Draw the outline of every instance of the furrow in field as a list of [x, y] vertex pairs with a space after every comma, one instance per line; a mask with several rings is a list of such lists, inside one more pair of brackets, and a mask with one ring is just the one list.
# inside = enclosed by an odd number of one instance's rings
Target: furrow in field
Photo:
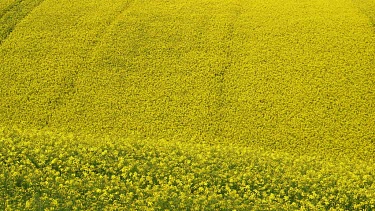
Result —
[[[98, 44], [101, 35], [111, 23], [124, 5], [124, 1], [95, 1], [91, 0], [63, 1], [56, 1], [52, 0], [44, 3], [31, 15], [25, 18], [2, 45], [0, 49], [1, 76], [0, 93], [2, 98], [0, 114], [4, 120], [10, 124], [16, 123], [13, 117], [19, 116], [34, 127], [50, 127], [54, 125], [62, 125], [62, 122], [75, 122], [71, 119], [82, 119], [79, 109], [81, 104], [79, 90], [82, 81], [77, 80], [77, 75], [91, 68], [91, 49]], [[28, 116], [30, 109], [34, 111], [32, 116]], [[18, 112], [13, 112], [13, 108], [18, 108]]]
[[97, 55], [96, 54], [98, 50], [106, 41], [106, 35], [111, 32], [112, 29], [117, 23], [121, 18], [124, 12], [125, 13], [131, 6], [132, 2], [134, 2], [134, 0], [127, 0], [115, 10], [112, 16], [112, 19], [108, 20], [106, 24], [108, 24], [101, 30], [100, 30], [97, 36], [97, 40], [95, 44], [90, 47], [92, 47], [90, 56], [93, 61], [95, 60]]
[[[105, 25], [100, 26], [97, 30], [97, 35], [92, 39], [92, 43], [87, 46], [87, 54], [85, 57], [84, 62], [86, 66], [85, 70], [91, 73], [94, 68], [92, 65], [95, 65], [95, 61], [96, 57], [97, 49], [101, 47], [105, 41], [106, 33], [110, 33], [111, 29], [116, 23], [121, 16], [121, 14], [125, 12], [131, 5], [134, 0], [128, 0], [114, 8], [113, 9], [112, 13], [104, 23]], [[70, 81], [70, 87], [74, 87], [76, 83], [77, 84], [81, 77], [80, 74], [85, 71], [84, 70], [80, 71], [73, 71], [70, 73], [68, 81]], [[58, 99], [71, 99], [71, 93], [75, 93], [75, 89], [70, 91], [67, 91], [60, 95]], [[58, 109], [59, 106], [57, 106], [53, 109]]]
[[228, 100], [229, 94], [230, 84], [228, 84], [228, 80], [230, 80], [230, 74], [236, 71], [235, 60], [237, 57], [236, 53], [238, 50], [235, 44], [237, 27], [237, 23], [242, 13], [242, 2], [237, 1], [233, 1], [224, 6], [219, 5], [225, 9], [222, 14], [212, 14], [214, 17], [214, 21], [222, 23], [222, 27], [218, 27], [222, 34], [220, 39], [217, 53], [220, 58], [220, 63], [219, 67], [213, 70], [213, 75], [214, 77], [212, 85], [212, 91], [215, 96], [213, 99], [213, 106], [210, 111], [211, 130], [215, 137], [222, 139], [231, 137], [227, 120], [228, 116], [228, 108], [230, 108], [230, 104]]
[[[86, 100], [98, 111], [96, 116], [86, 115], [94, 122], [100, 122], [102, 118], [113, 121], [107, 121], [103, 128], [118, 128], [114, 122], [123, 124], [122, 130], [132, 130], [154, 136], [166, 136], [180, 130], [182, 134], [191, 133], [209, 137], [220, 137], [225, 129], [227, 87], [226, 80], [226, 72], [230, 71], [235, 55], [232, 45], [232, 39], [235, 33], [235, 22], [240, 13], [240, 6], [234, 2], [220, 1], [215, 2], [205, 1], [198, 3], [191, 1], [178, 1], [165, 4], [157, 2], [145, 5], [140, 2], [133, 4], [132, 8], [122, 15], [118, 22], [106, 34], [96, 54], [91, 71], [86, 73], [92, 77], [85, 86]], [[166, 10], [162, 14], [159, 10]], [[165, 134], [159, 133], [166, 130]]]
[[22, 21], [25, 17], [44, 1], [45, 0], [28, 0], [24, 1], [18, 0], [11, 3], [5, 8], [2, 10], [0, 10], [0, 44], [7, 38], [14, 29], [18, 23]]
[[21, 1], [22, 0], [5, 0], [0, 2], [0, 17], [1, 19], [3, 15], [8, 11], [12, 9], [15, 5]]
[[154, 137], [209, 140], [225, 139], [229, 141], [280, 149], [293, 150], [298, 147], [304, 152], [322, 147], [337, 150], [354, 147], [368, 146], [373, 137], [375, 112], [373, 86], [375, 82], [374, 65], [375, 46], [373, 29], [364, 15], [359, 13], [350, 0], [321, 0], [311, 1], [289, 0], [167, 0], [149, 1], [137, 0], [124, 10], [125, 3], [117, 0], [107, 1], [81, 0], [48, 0], [21, 22], [0, 48], [1, 75], [0, 80], [0, 119], [6, 124], [22, 124], [32, 127], [50, 127], [95, 134], [126, 135], [131, 132]]

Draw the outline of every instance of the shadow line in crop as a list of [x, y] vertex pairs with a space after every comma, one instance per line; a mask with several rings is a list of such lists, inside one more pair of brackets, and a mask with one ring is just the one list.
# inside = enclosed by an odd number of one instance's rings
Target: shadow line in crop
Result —
[[28, 0], [24, 1], [20, 0], [18, 0], [13, 3], [9, 5], [2, 11], [0, 11], [0, 44], [11, 34], [15, 27], [37, 7], [45, 0]]

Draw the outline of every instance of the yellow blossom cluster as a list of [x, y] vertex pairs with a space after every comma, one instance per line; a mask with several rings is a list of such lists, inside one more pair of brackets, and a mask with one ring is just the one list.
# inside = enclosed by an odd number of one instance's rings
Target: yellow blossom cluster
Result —
[[0, 0], [0, 210], [375, 210], [375, 133], [375, 11], [375, 0], [77, 0]]
[[2, 195], [0, 199], [0, 209], [5, 210], [371, 210], [375, 209], [375, 165], [371, 160], [363, 161], [356, 159], [330, 158], [311, 156], [298, 156], [276, 151], [269, 151], [233, 145], [193, 143], [168, 140], [154, 140], [150, 139], [140, 140], [128, 139], [108, 140], [86, 140], [70, 135], [45, 131], [29, 131], [2, 128], [0, 132], [0, 191]]

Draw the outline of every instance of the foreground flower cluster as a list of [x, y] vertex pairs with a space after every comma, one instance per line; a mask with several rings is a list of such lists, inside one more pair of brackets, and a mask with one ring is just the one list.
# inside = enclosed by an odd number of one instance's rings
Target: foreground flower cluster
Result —
[[231, 146], [176, 142], [172, 140], [132, 140], [128, 139], [116, 140], [86, 140], [69, 135], [38, 131], [23, 131], [12, 129], [0, 129], [0, 209], [5, 210], [160, 210], [321, 210], [375, 210], [375, 165], [364, 161], [340, 159], [327, 159], [309, 156], [293, 156], [286, 153], [265, 151], [255, 148]]

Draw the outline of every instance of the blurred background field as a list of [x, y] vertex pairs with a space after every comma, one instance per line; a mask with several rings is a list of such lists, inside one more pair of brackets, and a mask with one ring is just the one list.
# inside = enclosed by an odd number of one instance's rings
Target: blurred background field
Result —
[[[140, 178], [120, 177], [120, 169], [113, 170], [119, 161], [115, 152], [125, 157], [150, 152], [147, 158], [159, 162], [180, 163], [177, 157], [159, 158], [159, 152], [172, 153], [181, 145], [184, 156], [208, 156], [202, 160], [196, 158], [196, 165], [186, 164], [194, 172], [206, 166], [213, 150], [212, 159], [227, 166], [220, 171], [213, 171], [214, 179], [205, 178], [206, 173], [197, 174], [198, 181], [179, 180], [194, 187], [177, 193], [204, 195], [204, 199], [178, 195], [179, 203], [189, 203], [194, 207], [204, 202], [228, 209], [262, 209], [266, 206], [287, 210], [310, 206], [310, 209], [373, 209], [374, 187], [373, 163], [375, 147], [375, 0], [369, 0], [198, 0], [0, 0], [0, 124], [2, 128], [1, 175], [3, 201], [1, 206], [19, 209], [32, 199], [28, 206], [52, 206], [52, 198], [60, 203], [80, 190], [80, 197], [99, 196], [94, 194], [88, 181], [112, 184], [105, 176], [114, 176], [121, 188], [130, 181], [136, 182], [142, 194], [130, 199], [119, 198], [121, 194], [112, 197], [131, 208], [138, 206], [157, 207], [154, 202], [135, 202], [144, 197], [147, 191], [168, 194], [159, 188], [168, 186], [148, 184], [152, 190], [147, 190]], [[223, 199], [231, 191], [216, 193], [213, 188], [223, 188], [232, 183], [223, 178], [223, 183], [216, 184], [223, 170], [234, 177], [245, 174], [257, 175], [264, 179], [268, 176], [271, 186], [253, 186], [243, 190], [253, 179], [246, 178], [229, 189], [242, 193]], [[306, 175], [309, 187], [298, 196], [285, 194], [289, 182], [299, 188]], [[77, 185], [87, 176], [82, 169], [86, 165], [93, 166], [81, 189], [68, 182], [70, 186], [57, 190], [58, 181], [76, 181]], [[291, 172], [278, 189], [270, 187], [279, 183], [280, 172], [261, 173], [279, 165], [280, 171]], [[246, 168], [247, 162], [257, 162], [258, 157], [265, 160], [257, 171]], [[62, 205], [68, 209], [87, 207], [94, 198], [80, 198], [88, 204]], [[99, 163], [107, 157], [96, 155], [107, 150], [108, 154], [115, 153], [105, 164]], [[197, 185], [206, 180], [211, 182], [212, 189]], [[96, 150], [87, 154], [93, 157], [83, 157], [89, 148], [96, 146]], [[128, 166], [145, 159], [139, 157], [129, 161]], [[347, 198], [325, 199], [341, 193]], [[26, 169], [15, 177], [16, 166]], [[161, 173], [155, 168], [149, 176], [156, 177]], [[47, 192], [53, 195], [50, 201], [41, 196]], [[171, 168], [162, 172], [165, 176], [173, 173]], [[60, 158], [59, 154], [63, 148], [68, 154]], [[323, 196], [330, 188], [335, 190], [331, 195]], [[230, 168], [232, 160], [238, 164], [238, 168]], [[333, 174], [334, 178], [318, 175], [322, 170], [324, 175]], [[52, 162], [53, 158], [59, 159], [59, 165]], [[146, 170], [132, 171], [142, 175]], [[170, 209], [175, 209], [165, 204], [159, 206]], [[183, 177], [187, 172], [180, 172], [178, 177]], [[323, 204], [324, 199], [335, 203]], [[37, 176], [27, 179], [31, 172]], [[251, 203], [249, 197], [256, 190]], [[143, 146], [134, 148], [138, 141]], [[71, 168], [77, 168], [74, 177]], [[220, 196], [212, 196], [213, 191]], [[248, 207], [239, 206], [250, 203]], [[69, 168], [64, 171], [55, 169]], [[226, 208], [225, 201], [230, 202]]]
[[[261, 144], [266, 147], [281, 149], [310, 145], [317, 147], [334, 144], [374, 144], [374, 116], [374, 31], [369, 14], [371, 2], [333, 1], [320, 0], [314, 1], [239, 1], [218, 0], [212, 1], [109, 1], [46, 1], [37, 6], [37, 0], [8, 2], [14, 5], [3, 12], [2, 22], [9, 19], [7, 13], [20, 10], [29, 12], [20, 19], [3, 41], [0, 48], [1, 80], [0, 118], [3, 125], [25, 128], [47, 128], [82, 134], [124, 136], [135, 134], [144, 137], [187, 140], [193, 138], [201, 140], [249, 144]], [[25, 5], [33, 5], [32, 9], [25, 10]]]

